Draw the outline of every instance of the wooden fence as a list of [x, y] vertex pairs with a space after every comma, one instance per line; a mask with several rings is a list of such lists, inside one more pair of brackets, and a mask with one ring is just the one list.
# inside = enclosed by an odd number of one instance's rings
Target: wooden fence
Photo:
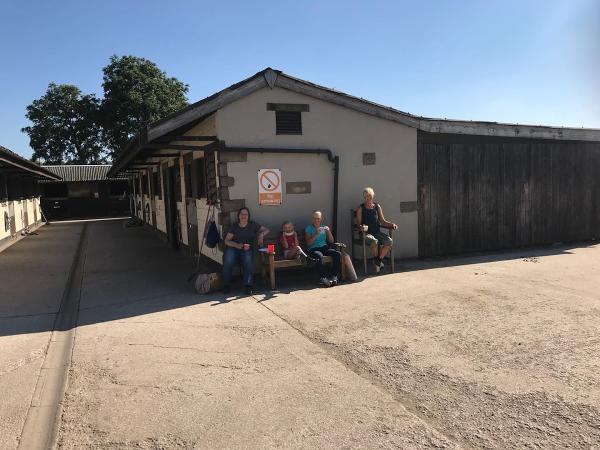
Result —
[[600, 143], [506, 138], [491, 138], [418, 132], [418, 169], [419, 255], [426, 256], [520, 247], [559, 242], [580, 241], [600, 238]]

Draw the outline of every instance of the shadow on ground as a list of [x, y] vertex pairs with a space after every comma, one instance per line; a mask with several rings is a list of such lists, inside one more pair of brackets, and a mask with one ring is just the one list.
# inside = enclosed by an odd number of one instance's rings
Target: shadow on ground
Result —
[[[241, 286], [235, 284], [230, 295], [215, 293], [200, 295], [195, 292], [193, 282], [188, 280], [195, 270], [196, 258], [184, 255], [184, 251], [175, 252], [156, 232], [144, 227], [126, 228], [123, 221], [86, 222], [88, 228], [81, 254], [83, 269], [78, 325], [81, 326], [145, 315], [207, 302], [214, 306], [222, 306], [243, 298]], [[27, 238], [0, 255], [0, 284], [3, 288], [2, 302], [7, 301], [9, 287], [14, 295], [11, 299], [13, 307], [0, 310], [0, 336], [51, 331], [66, 281], [64, 270], [68, 270], [74, 257], [77, 237], [84, 226], [74, 223], [42, 228], [38, 235]], [[395, 274], [383, 273], [376, 277], [398, 276], [398, 273], [437, 268], [570, 253], [573, 248], [592, 245], [588, 242], [575, 244], [438, 258], [398, 261]], [[265, 295], [260, 301], [264, 302], [296, 290], [314, 290], [316, 296], [322, 287], [317, 285], [317, 277], [313, 271], [301, 268], [277, 272], [277, 290], [269, 291], [261, 279], [257, 277], [255, 293]], [[51, 265], [62, 258], [61, 267]], [[358, 287], [363, 279], [359, 273]], [[56, 273], [48, 273], [51, 267]]]

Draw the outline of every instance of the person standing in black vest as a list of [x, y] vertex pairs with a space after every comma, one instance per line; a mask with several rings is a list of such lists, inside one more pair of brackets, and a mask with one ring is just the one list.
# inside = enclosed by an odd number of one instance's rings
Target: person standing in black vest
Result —
[[388, 228], [397, 229], [397, 225], [385, 219], [381, 205], [374, 202], [374, 198], [375, 194], [373, 188], [367, 186], [363, 191], [364, 202], [358, 208], [356, 214], [357, 225], [360, 231], [367, 233], [365, 236], [365, 244], [370, 247], [374, 258], [374, 267], [377, 274], [384, 266], [383, 260], [390, 250], [393, 244], [391, 237], [380, 230], [382, 226]]

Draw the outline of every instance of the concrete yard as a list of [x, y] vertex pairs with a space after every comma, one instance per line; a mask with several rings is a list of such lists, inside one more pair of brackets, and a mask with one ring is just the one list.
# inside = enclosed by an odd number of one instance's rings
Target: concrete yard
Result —
[[[252, 297], [195, 294], [187, 280], [193, 267], [191, 260], [174, 252], [152, 232], [110, 221], [88, 223], [80, 263], [79, 315], [56, 446], [60, 448], [454, 448], [600, 448], [600, 245], [565, 246], [456, 258], [403, 262], [398, 273], [382, 275], [330, 289], [316, 288], [307, 273], [291, 273], [279, 279], [281, 291], [257, 293]], [[53, 322], [83, 225], [53, 225], [0, 253], [0, 282], [11, 290], [2, 292], [0, 307], [0, 448], [17, 447]], [[23, 254], [48, 255], [46, 259], [30, 256], [26, 262]]]

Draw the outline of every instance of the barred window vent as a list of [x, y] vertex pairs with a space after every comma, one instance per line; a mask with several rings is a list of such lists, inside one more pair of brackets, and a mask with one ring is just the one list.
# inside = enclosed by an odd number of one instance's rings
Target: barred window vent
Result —
[[276, 135], [301, 135], [302, 131], [301, 112], [299, 111], [276, 111]]

